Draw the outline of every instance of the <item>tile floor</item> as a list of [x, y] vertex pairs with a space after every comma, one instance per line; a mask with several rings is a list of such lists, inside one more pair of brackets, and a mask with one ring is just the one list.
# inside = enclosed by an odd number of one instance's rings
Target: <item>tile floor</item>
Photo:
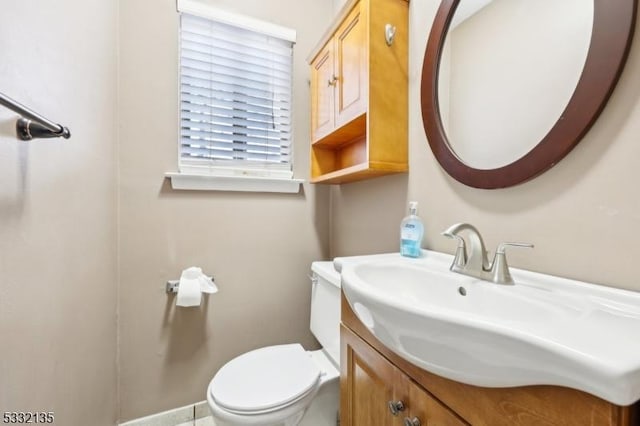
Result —
[[178, 424], [178, 425], [175, 426], [215, 426], [215, 424], [212, 417], [210, 415], [209, 417], [205, 417], [196, 419], [188, 422]]

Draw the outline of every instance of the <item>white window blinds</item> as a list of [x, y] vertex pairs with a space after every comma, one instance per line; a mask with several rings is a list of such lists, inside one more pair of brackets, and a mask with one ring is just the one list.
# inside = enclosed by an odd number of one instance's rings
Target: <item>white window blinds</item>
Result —
[[252, 174], [285, 177], [291, 177], [292, 145], [291, 107], [293, 42], [220, 21], [196, 16], [182, 12], [180, 20], [180, 169], [196, 169], [217, 174]]

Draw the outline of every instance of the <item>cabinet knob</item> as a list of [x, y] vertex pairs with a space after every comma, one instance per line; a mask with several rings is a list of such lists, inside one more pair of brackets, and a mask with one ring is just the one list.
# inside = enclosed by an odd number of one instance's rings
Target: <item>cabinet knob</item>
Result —
[[331, 79], [328, 80], [328, 86], [335, 86], [337, 84], [338, 78], [337, 76], [333, 75]]
[[421, 426], [421, 424], [420, 420], [416, 417], [413, 417], [411, 420], [409, 417], [405, 417], [407, 418], [404, 418], [404, 426]]
[[403, 402], [401, 401], [390, 401], [389, 400], [388, 405], [389, 410], [393, 416], [396, 416], [401, 412], [405, 410], [405, 406]]
[[395, 38], [396, 32], [396, 27], [391, 24], [386, 24], [385, 27], [385, 40], [388, 46], [392, 46], [393, 43]]

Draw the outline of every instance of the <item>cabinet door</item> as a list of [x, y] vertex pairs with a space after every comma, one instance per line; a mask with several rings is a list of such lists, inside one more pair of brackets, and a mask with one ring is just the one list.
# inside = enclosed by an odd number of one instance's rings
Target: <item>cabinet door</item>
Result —
[[393, 365], [367, 344], [358, 337], [345, 328], [341, 326], [341, 343], [342, 347], [341, 360], [341, 426], [401, 426], [403, 419], [402, 411], [397, 416], [392, 415], [389, 406], [389, 402], [398, 401], [398, 396], [393, 387], [397, 382], [399, 372]]
[[409, 420], [418, 419], [421, 426], [461, 426], [468, 425], [449, 409], [434, 398], [425, 390], [407, 377], [406, 380], [409, 395], [408, 416]]
[[334, 87], [337, 83], [334, 77], [334, 55], [333, 42], [331, 39], [312, 63], [311, 68], [311, 121], [312, 141], [315, 141], [329, 133], [335, 128], [334, 110]]
[[367, 54], [365, 6], [359, 1], [338, 29], [335, 35], [336, 51], [336, 113], [336, 127], [340, 127], [366, 112], [367, 102]]

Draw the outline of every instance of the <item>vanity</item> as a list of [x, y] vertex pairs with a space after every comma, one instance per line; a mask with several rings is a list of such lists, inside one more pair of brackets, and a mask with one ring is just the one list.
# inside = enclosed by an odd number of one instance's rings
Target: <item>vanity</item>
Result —
[[[638, 425], [638, 404], [628, 407], [621, 407], [580, 391], [554, 386], [532, 386], [512, 388], [485, 388], [467, 385], [440, 377], [412, 365], [383, 346], [363, 325], [354, 314], [343, 296], [341, 335], [341, 425], [400, 425], [415, 426], [419, 424], [444, 426], [467, 425], [490, 425], [494, 426], [535, 425], [581, 426], [590, 425]], [[405, 407], [394, 415], [388, 404], [401, 402]]]
[[454, 256], [425, 250], [421, 259], [409, 259], [393, 254], [336, 259], [336, 267], [342, 271], [341, 342], [341, 425], [402, 425], [406, 426], [435, 425], [441, 426], [470, 425], [512, 426], [517, 425], [639, 425], [640, 369], [640, 345], [632, 339], [634, 326], [640, 323], [640, 294], [511, 268], [515, 284], [501, 285], [454, 273], [448, 270]]

